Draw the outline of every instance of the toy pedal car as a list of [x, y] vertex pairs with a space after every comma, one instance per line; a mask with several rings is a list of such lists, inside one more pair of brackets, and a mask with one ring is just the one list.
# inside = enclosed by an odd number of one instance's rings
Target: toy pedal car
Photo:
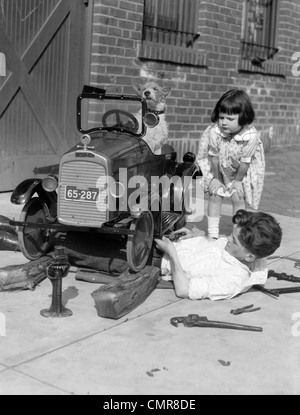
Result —
[[[137, 272], [144, 268], [153, 251], [153, 241], [155, 237], [160, 237], [171, 230], [178, 229], [185, 225], [189, 209], [187, 205], [192, 177], [200, 173], [193, 153], [186, 153], [183, 163], [176, 160], [176, 153], [170, 145], [163, 146], [161, 155], [154, 155], [143, 139], [147, 126], [147, 108], [144, 99], [137, 96], [109, 95], [102, 89], [86, 86], [77, 100], [77, 128], [82, 135], [79, 143], [62, 156], [59, 165], [35, 169], [35, 174], [48, 175], [43, 178], [31, 178], [24, 181], [17, 186], [11, 197], [11, 202], [15, 204], [24, 204], [20, 220], [15, 223], [22, 252], [30, 260], [36, 260], [50, 250], [53, 233], [73, 231], [94, 232], [110, 235], [109, 237], [126, 239], [126, 256], [130, 270]], [[88, 114], [88, 121], [84, 122], [83, 113]]]

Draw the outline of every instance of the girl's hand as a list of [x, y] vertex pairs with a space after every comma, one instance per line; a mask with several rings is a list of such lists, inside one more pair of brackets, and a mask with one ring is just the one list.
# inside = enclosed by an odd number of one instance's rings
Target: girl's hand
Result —
[[208, 188], [210, 196], [211, 195], [215, 195], [216, 197], [218, 189], [223, 188], [224, 192], [225, 191], [225, 187], [223, 183], [221, 183], [219, 179], [213, 178], [210, 183]]
[[231, 189], [231, 190], [235, 189], [240, 200], [244, 199], [244, 192], [243, 185], [241, 181], [235, 181], [232, 186]]

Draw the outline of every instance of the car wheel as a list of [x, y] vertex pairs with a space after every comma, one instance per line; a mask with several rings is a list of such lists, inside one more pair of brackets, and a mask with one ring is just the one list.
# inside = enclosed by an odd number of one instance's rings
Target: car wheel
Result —
[[[17, 230], [20, 247], [23, 254], [28, 260], [36, 260], [43, 256], [50, 247], [49, 236], [50, 238], [50, 230], [48, 229], [31, 228], [24, 226], [20, 226]], [[20, 220], [22, 222], [45, 223], [49, 222], [50, 213], [47, 205], [41, 198], [33, 198], [28, 202], [26, 203], [21, 213]]]
[[151, 212], [147, 211], [142, 213], [140, 217], [133, 220], [130, 226], [130, 230], [135, 232], [134, 234], [128, 236], [127, 245], [127, 260], [130, 270], [134, 272], [138, 272], [144, 268], [148, 260], [151, 250], [153, 244], [154, 232], [154, 224], [153, 217]]
[[190, 208], [189, 203], [191, 199], [191, 192], [190, 185], [186, 185], [186, 186], [182, 188], [182, 196], [181, 194], [182, 200], [182, 212], [177, 212], [182, 214], [181, 215], [177, 222], [175, 223], [173, 227], [174, 231], [178, 230], [186, 226], [187, 222], [188, 214], [193, 212]]

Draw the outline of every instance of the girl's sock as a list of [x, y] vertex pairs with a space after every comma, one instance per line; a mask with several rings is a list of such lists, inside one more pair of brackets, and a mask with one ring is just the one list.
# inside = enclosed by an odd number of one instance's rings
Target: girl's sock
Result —
[[208, 215], [208, 236], [215, 239], [218, 239], [219, 235], [219, 227], [220, 217], [209, 217]]

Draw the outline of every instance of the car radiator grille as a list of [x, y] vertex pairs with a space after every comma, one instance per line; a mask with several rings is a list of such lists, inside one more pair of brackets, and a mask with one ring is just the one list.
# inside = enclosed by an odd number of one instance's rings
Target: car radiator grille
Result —
[[[107, 210], [106, 199], [107, 193], [103, 196], [103, 191], [108, 192], [104, 190], [107, 179], [105, 168], [97, 163], [81, 161], [65, 162], [61, 167], [60, 171], [59, 210], [58, 219], [60, 223], [77, 226], [98, 227], [107, 221]], [[100, 202], [90, 202], [84, 201], [66, 200], [65, 194], [66, 192], [66, 186], [74, 186], [78, 189], [85, 189], [98, 187], [102, 188]]]

